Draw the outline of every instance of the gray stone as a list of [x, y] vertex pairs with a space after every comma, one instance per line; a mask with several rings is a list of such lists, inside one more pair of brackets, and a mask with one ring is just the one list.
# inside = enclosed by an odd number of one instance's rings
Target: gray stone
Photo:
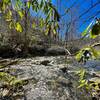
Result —
[[[23, 86], [23, 88], [25, 92], [23, 92], [26, 97], [26, 100], [82, 100], [79, 97], [79, 92], [76, 92], [77, 88], [78, 87], [74, 84], [72, 83], [77, 83], [77, 80], [73, 73], [74, 70], [76, 70], [76, 66], [74, 66], [67, 64], [66, 65], [64, 61], [62, 61], [66, 58], [63, 56], [54, 56], [56, 57], [50, 56], [52, 57], [38, 57], [23, 59], [19, 59], [20, 62], [16, 64], [10, 66], [11, 69], [14, 69], [14, 71], [10, 72], [11, 74], [16, 76], [18, 80], [28, 80], [28, 82], [27, 84]], [[63, 73], [60, 69], [65, 67], [68, 67], [67, 71], [68, 69], [67, 73]], [[22, 99], [18, 98], [21, 100], [24, 100]], [[83, 100], [85, 100], [84, 98]], [[44, 64], [45, 63], [47, 64]], [[15, 94], [16, 96], [16, 93]]]
[[66, 50], [62, 47], [50, 47], [52, 48], [48, 48], [46, 54], [47, 55], [51, 56], [64, 55], [66, 54]]

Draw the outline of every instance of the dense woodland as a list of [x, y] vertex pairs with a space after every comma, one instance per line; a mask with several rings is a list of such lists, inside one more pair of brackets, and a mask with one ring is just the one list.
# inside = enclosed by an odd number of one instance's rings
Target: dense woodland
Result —
[[[57, 0], [57, 5], [53, 5], [52, 0], [0, 0], [0, 100], [100, 100], [100, 18], [96, 16], [100, 15], [100, 11], [98, 11], [94, 14], [83, 21], [83, 24], [88, 21], [92, 20], [83, 32], [79, 34], [77, 30], [78, 30], [79, 23], [79, 19], [90, 11], [96, 6], [100, 5], [100, 1], [94, 4], [92, 0], [90, 0], [91, 4], [90, 8], [85, 10], [82, 14], [78, 14], [79, 6], [74, 6], [78, 1], [76, 0], [70, 7], [65, 10], [64, 14], [60, 14], [61, 10], [59, 7], [62, 1], [61, 0]], [[70, 18], [65, 21], [64, 16], [68, 16]]]

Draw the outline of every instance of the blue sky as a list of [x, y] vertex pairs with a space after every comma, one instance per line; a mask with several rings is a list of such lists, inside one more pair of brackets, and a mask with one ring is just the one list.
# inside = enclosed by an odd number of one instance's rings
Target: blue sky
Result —
[[[76, 34], [79, 35], [80, 35], [91, 22], [91, 21], [95, 19], [91, 18], [93, 19], [88, 19], [95, 15], [97, 18], [100, 18], [100, 0], [52, 0], [52, 3], [56, 6], [58, 11], [60, 14], [61, 15], [63, 15], [68, 8], [73, 7], [71, 8], [73, 15], [76, 17], [72, 19], [77, 21], [75, 21], [76, 25], [75, 27], [76, 29]], [[71, 22], [70, 21], [70, 12], [66, 14], [62, 17], [61, 18], [60, 23], [64, 22], [65, 23]], [[66, 25], [65, 27], [61, 27], [60, 34], [63, 35], [64, 35], [66, 30]], [[97, 3], [99, 2], [99, 4], [94, 7], [90, 10], [89, 11], [88, 13], [83, 13], [86, 12], [90, 7], [91, 9], [91, 6], [96, 4]], [[38, 14], [42, 15], [41, 12], [35, 14], [35, 12], [31, 14], [34, 16], [34, 15], [36, 16]], [[80, 19], [79, 16], [81, 15], [82, 15]], [[32, 8], [31, 11], [32, 13]]]
[[[100, 0], [52, 0], [53, 4], [58, 7], [58, 9], [58, 10], [61, 15], [64, 14], [64, 13], [66, 9], [66, 8], [70, 8], [73, 4], [75, 6], [72, 7], [73, 13], [75, 8], [77, 11], [77, 13], [75, 12], [76, 15], [78, 20], [77, 21], [78, 25], [77, 23], [77, 31], [79, 34], [83, 32], [84, 30], [89, 24], [93, 19], [93, 18], [90, 20], [88, 20], [89, 18], [95, 15], [96, 15], [96, 17], [100, 18]], [[78, 17], [82, 14], [93, 5], [95, 5], [98, 1], [99, 3], [99, 4], [90, 10], [88, 11], [90, 12], [86, 13], [82, 16], [81, 16], [80, 20]], [[61, 22], [64, 18], [67, 22], [68, 20], [68, 16], [70, 15], [66, 14], [61, 20]], [[58, 6], [57, 5], [58, 3]]]

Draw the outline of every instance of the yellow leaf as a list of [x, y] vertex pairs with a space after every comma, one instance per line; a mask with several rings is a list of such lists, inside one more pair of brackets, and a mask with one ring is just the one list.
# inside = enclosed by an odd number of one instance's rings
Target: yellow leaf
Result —
[[91, 34], [93, 33], [90, 31], [90, 38], [94, 38], [93, 39], [97, 37], [98, 35]]
[[53, 29], [53, 34], [56, 35], [57, 34], [56, 29]]
[[44, 24], [44, 20], [42, 19], [40, 19], [40, 28], [43, 28]]
[[27, 5], [27, 7], [30, 8], [30, 4], [31, 4], [28, 0]]
[[12, 19], [12, 13], [10, 9], [6, 15], [6, 21], [11, 21]]
[[83, 36], [87, 35], [90, 28], [93, 23], [93, 20], [84, 31], [82, 34], [82, 36]]
[[36, 28], [36, 23], [34, 22], [33, 21], [32, 28]]
[[2, 9], [4, 12], [6, 10], [6, 6], [4, 2], [3, 4]]
[[24, 15], [23, 12], [19, 11], [18, 12], [19, 16], [20, 14], [21, 19], [22, 19]]
[[12, 22], [10, 22], [9, 27], [11, 29], [15, 28], [14, 27], [14, 23]]
[[49, 31], [49, 29], [48, 27], [45, 31], [45, 35], [47, 36]]
[[22, 30], [23, 30], [21, 25], [18, 21], [15, 25], [15, 29], [20, 32], [22, 32]]

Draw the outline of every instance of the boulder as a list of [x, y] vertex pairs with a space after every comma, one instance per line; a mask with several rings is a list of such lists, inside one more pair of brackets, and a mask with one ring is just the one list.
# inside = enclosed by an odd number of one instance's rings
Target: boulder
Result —
[[44, 56], [46, 52], [46, 48], [41, 45], [34, 45], [28, 48], [29, 55], [30, 54], [33, 56]]
[[49, 56], [53, 56], [62, 55], [66, 55], [66, 50], [62, 47], [51, 47], [47, 49], [46, 55]]
[[45, 47], [41, 45], [36, 45], [32, 46], [28, 48], [29, 54], [31, 54], [33, 56], [53, 56], [64, 55], [68, 54], [65, 48], [61, 47], [56, 47], [58, 46], [52, 47], [54, 46], [49, 47]]

